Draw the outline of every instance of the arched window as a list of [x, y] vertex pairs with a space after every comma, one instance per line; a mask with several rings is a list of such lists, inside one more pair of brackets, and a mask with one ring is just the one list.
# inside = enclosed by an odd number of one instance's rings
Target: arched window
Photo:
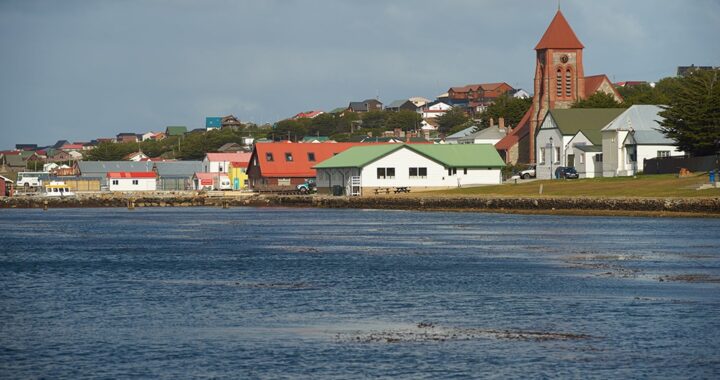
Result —
[[567, 68], [565, 74], [565, 96], [567, 97], [571, 97], [572, 95], [572, 73], [570, 68]]
[[556, 74], [556, 93], [558, 97], [562, 97], [563, 91], [563, 85], [562, 81], [563, 81], [562, 73], [562, 69], [558, 67]]

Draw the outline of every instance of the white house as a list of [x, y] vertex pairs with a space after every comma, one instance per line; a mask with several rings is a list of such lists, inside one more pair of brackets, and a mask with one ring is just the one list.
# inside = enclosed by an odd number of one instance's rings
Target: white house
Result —
[[453, 107], [443, 102], [438, 102], [433, 104], [427, 105], [422, 109], [422, 118], [426, 119], [427, 118], [435, 118], [443, 115]]
[[652, 158], [684, 155], [685, 153], [677, 150], [674, 141], [666, 137], [658, 129], [664, 118], [659, 115], [663, 108], [655, 105], [633, 105], [602, 129], [602, 154], [603, 158], [602, 173], [603, 177], [626, 176], [631, 176], [642, 170], [643, 160]]
[[461, 137], [456, 141], [460, 144], [490, 144], [494, 145], [507, 135], [507, 129], [499, 126], [491, 125], [490, 127], [483, 129], [474, 132], [469, 135]]
[[230, 169], [230, 164], [233, 162], [249, 162], [251, 153], [245, 152], [234, 152], [230, 153], [207, 153], [203, 161], [203, 172], [222, 173], [228, 173]]
[[137, 151], [139, 152], [134, 152], [127, 155], [122, 159], [130, 161], [139, 162], [148, 159], [148, 156], [141, 151]]
[[408, 188], [412, 191], [451, 188], [481, 185], [498, 184], [502, 182], [501, 169], [505, 164], [493, 146], [489, 144], [469, 144], [465, 145], [451, 144], [383, 144], [353, 147], [316, 165], [317, 174], [316, 181], [319, 191], [328, 191], [338, 185], [345, 188], [346, 194], [361, 195], [371, 194], [373, 190]]
[[149, 172], [107, 172], [107, 182], [110, 191], [155, 191], [157, 187], [156, 178], [156, 173], [151, 171]]
[[[554, 177], [554, 170], [559, 166], [574, 166], [577, 158], [585, 152], [575, 150], [575, 146], [594, 145], [600, 146], [602, 142], [601, 129], [622, 113], [625, 109], [599, 109], [580, 108], [576, 109], [553, 109], [548, 112], [539, 128], [535, 137], [536, 155], [536, 174], [538, 179], [549, 179]], [[582, 157], [583, 162], [587, 162], [587, 157]], [[596, 158], [602, 160], [602, 154]]]

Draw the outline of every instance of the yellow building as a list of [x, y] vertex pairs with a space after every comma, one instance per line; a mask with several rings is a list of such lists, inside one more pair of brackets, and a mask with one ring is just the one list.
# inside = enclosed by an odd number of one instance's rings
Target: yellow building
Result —
[[231, 162], [230, 166], [228, 169], [228, 175], [233, 190], [242, 190], [247, 189], [248, 185], [248, 177], [246, 173], [248, 163], [242, 162]]

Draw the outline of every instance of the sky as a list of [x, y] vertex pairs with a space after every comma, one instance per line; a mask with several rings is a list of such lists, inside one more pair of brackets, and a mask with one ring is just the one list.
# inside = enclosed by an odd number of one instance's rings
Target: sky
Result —
[[[450, 87], [482, 82], [503, 82], [532, 92], [535, 58], [534, 48], [558, 9], [558, 0], [179, 0], [0, 0], [0, 149], [9, 149], [17, 143], [53, 144], [56, 140], [84, 141], [129, 132], [163, 131], [167, 125], [185, 125], [190, 129], [204, 127], [205, 116], [235, 115], [241, 120], [260, 124], [285, 119], [299, 112], [316, 109], [328, 111], [355, 101], [377, 97], [385, 103], [418, 95], [432, 100]], [[653, 81], [676, 74], [677, 65], [720, 65], [720, 0], [560, 0], [561, 10], [585, 48], [583, 55], [585, 75], [607, 74], [612, 81], [640, 80]]]

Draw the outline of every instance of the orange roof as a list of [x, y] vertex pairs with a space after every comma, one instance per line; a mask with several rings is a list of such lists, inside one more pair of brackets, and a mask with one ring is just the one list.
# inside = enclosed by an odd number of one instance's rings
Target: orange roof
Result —
[[519, 142], [519, 140], [525, 136], [529, 133], [529, 121], [535, 107], [531, 106], [516, 127], [511, 130], [506, 136], [495, 144], [496, 150], [507, 150]]
[[452, 91], [460, 93], [467, 92], [471, 90], [473, 91], [477, 91], [482, 88], [484, 91], [490, 91], [495, 89], [503, 85], [507, 85], [505, 82], [500, 82], [498, 83], [492, 83], [472, 84], [456, 87], [451, 87]]
[[622, 97], [617, 90], [612, 84], [606, 74], [599, 74], [601, 75], [587, 76], [585, 78], [585, 99], [597, 92], [604, 81], [607, 81], [614, 93], [617, 98], [622, 100]]
[[242, 152], [234, 152], [232, 153], [207, 153], [207, 157], [209, 161], [214, 162], [249, 162], [252, 153]]
[[[260, 168], [261, 175], [265, 177], [300, 177], [311, 178], [316, 176], [316, 171], [312, 167], [325, 160], [354, 146], [369, 145], [371, 143], [321, 143], [313, 144], [291, 143], [264, 143], [256, 145], [252, 155], [257, 155], [257, 163]], [[309, 160], [311, 152], [314, 157], [314, 161]], [[268, 162], [269, 155], [272, 155], [272, 160]], [[291, 161], [286, 159], [291, 157]]]
[[541, 50], [550, 48], [565, 49], [583, 49], [584, 47], [577, 37], [560, 10], [558, 10], [555, 16], [538, 44], [536, 45], [535, 50]]
[[107, 178], [156, 178], [156, 173], [151, 171], [149, 172], [107, 172]]

